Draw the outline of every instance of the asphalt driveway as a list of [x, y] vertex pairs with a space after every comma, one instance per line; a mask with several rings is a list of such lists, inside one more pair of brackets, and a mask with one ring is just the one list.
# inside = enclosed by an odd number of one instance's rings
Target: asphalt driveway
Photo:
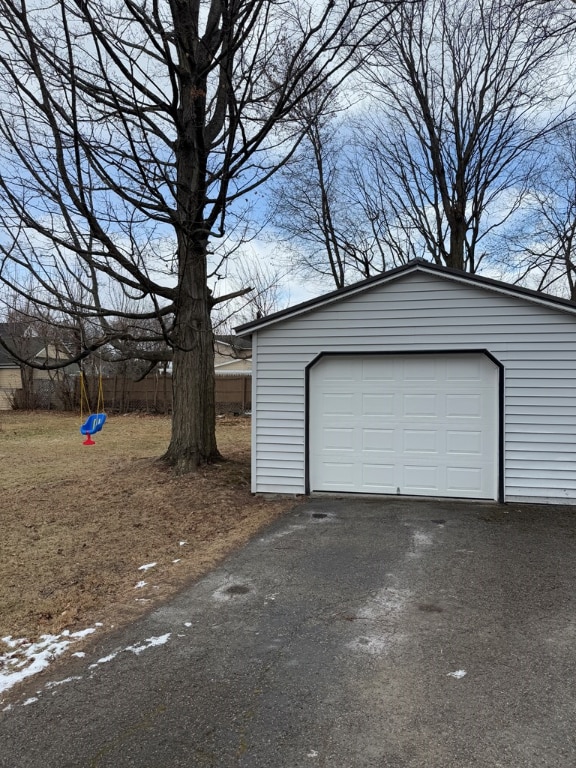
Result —
[[36, 681], [26, 695], [37, 700], [0, 713], [0, 766], [10, 768], [237, 766], [248, 768], [476, 768], [573, 768], [576, 762], [576, 509], [544, 506], [495, 505], [436, 501], [320, 500], [303, 504], [227, 560], [224, 565], [151, 615], [91, 648], [89, 656], [71, 661]]

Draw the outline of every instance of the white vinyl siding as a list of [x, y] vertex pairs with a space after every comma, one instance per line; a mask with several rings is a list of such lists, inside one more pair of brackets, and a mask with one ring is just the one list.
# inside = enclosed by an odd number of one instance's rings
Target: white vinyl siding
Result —
[[413, 272], [293, 316], [253, 333], [253, 343], [257, 352], [253, 372], [254, 463], [253, 491], [298, 494], [305, 493], [305, 368], [322, 352], [351, 352], [356, 353], [467, 350], [487, 350], [505, 366], [505, 500], [576, 501], [576, 315], [494, 290], [419, 271]]

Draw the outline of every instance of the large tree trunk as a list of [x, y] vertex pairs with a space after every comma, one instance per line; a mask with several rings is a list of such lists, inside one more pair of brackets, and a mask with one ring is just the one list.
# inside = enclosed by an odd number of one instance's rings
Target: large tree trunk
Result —
[[450, 235], [450, 249], [447, 260], [447, 266], [453, 269], [465, 271], [465, 248], [466, 226], [464, 222], [460, 217], [451, 222]]
[[208, 228], [205, 221], [207, 160], [209, 148], [205, 145], [207, 74], [194, 53], [197, 3], [171, 2], [179, 61], [179, 102], [177, 119], [178, 139], [175, 145], [177, 192], [178, 284], [174, 308], [175, 325], [173, 335], [173, 408], [171, 441], [163, 459], [179, 473], [190, 472], [219, 458], [215, 434], [214, 348], [211, 321], [211, 295], [207, 283], [207, 262]]
[[217, 448], [215, 432], [214, 349], [210, 313], [210, 297], [206, 282], [205, 255], [199, 245], [196, 253], [180, 260], [182, 264], [174, 339], [172, 387], [173, 391], [173, 408], [171, 441], [163, 459], [179, 473], [194, 471], [198, 467], [221, 458]]

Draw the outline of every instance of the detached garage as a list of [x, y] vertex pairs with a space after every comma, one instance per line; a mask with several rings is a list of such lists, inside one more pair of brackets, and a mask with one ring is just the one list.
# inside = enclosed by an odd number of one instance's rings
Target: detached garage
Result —
[[253, 443], [252, 492], [296, 494], [319, 492], [414, 495], [511, 501], [576, 503], [576, 304], [489, 279], [441, 268], [419, 260], [407, 265], [237, 328], [239, 335], [252, 335], [253, 369]]

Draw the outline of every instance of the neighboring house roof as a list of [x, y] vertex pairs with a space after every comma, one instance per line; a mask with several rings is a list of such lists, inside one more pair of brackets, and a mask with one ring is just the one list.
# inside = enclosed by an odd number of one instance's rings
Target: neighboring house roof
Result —
[[[41, 355], [42, 352], [46, 352], [46, 344], [42, 339], [36, 338], [30, 338], [18, 339], [8, 336], [1, 336], [7, 345], [20, 355], [27, 358], [32, 358], [45, 357], [46, 355]], [[0, 348], [0, 366], [5, 367], [19, 367], [20, 363], [17, 358], [1, 345]]]
[[11, 355], [4, 348], [0, 346], [0, 368], [11, 368], [18, 367], [17, 363]]
[[407, 264], [337, 290], [322, 295], [314, 299], [306, 301], [257, 320], [238, 326], [235, 330], [238, 335], [244, 338], [250, 334], [282, 320], [296, 316], [386, 283], [416, 272], [421, 272], [439, 276], [452, 281], [479, 286], [495, 292], [519, 297], [541, 305], [550, 306], [565, 312], [576, 314], [576, 303], [571, 301], [526, 288], [510, 284], [502, 281], [436, 265], [421, 259], [414, 259]]
[[225, 373], [250, 373], [252, 366], [252, 358], [244, 358], [242, 359], [233, 359], [215, 364], [215, 372], [219, 375]]
[[[4, 340], [9, 345], [14, 344], [13, 338], [22, 336], [25, 331], [25, 325], [21, 323], [0, 323], [0, 338]], [[18, 363], [12, 355], [4, 347], [0, 345], [0, 367], [5, 368], [12, 368], [19, 367]]]
[[241, 338], [235, 335], [223, 335], [215, 334], [215, 342], [221, 344], [232, 347], [234, 351], [243, 352], [252, 350], [252, 344], [250, 338]]
[[0, 322], [0, 337], [5, 337], [20, 338], [31, 335], [29, 329], [29, 325], [23, 321], [21, 322]]
[[8, 347], [14, 350], [14, 354], [0, 344], [0, 368], [19, 368], [21, 364], [18, 358], [21, 357], [41, 363], [46, 361], [63, 360], [65, 352], [57, 349], [55, 345], [38, 336], [28, 336], [26, 323], [0, 323], [0, 337]]

